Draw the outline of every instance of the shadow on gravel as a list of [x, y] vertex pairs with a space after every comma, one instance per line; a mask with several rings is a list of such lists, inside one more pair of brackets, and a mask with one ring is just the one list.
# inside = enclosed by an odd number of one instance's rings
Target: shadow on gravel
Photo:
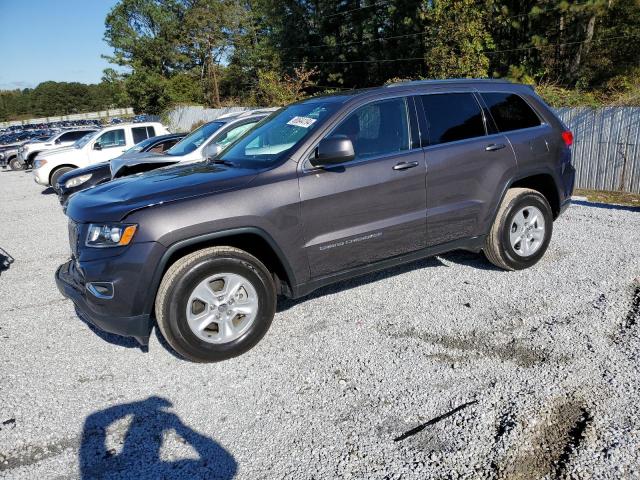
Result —
[[276, 311], [279, 312], [285, 311], [301, 303], [327, 295], [340, 292], [361, 286], [391, 277], [423, 268], [445, 266], [437, 257], [431, 257], [389, 269], [357, 277], [321, 288], [304, 297], [296, 299], [279, 298]]
[[15, 260], [10, 254], [0, 247], [0, 274], [5, 271], [9, 269], [11, 265]]
[[596, 202], [592, 202], [580, 200], [572, 200], [571, 203], [573, 205], [578, 205], [582, 206], [599, 208], [613, 210], [618, 210], [634, 212], [640, 212], [640, 207], [621, 205], [602, 203]]
[[412, 271], [429, 267], [448, 267], [437, 257], [439, 257], [458, 264], [472, 267], [476, 269], [502, 271], [500, 269], [489, 262], [482, 254], [463, 251], [454, 251], [445, 254], [420, 260], [385, 270], [365, 275], [336, 283], [313, 292], [307, 296], [297, 299], [278, 298], [277, 312], [285, 311], [301, 303], [326, 295], [340, 292]]
[[[233, 456], [214, 440], [199, 433], [185, 425], [177, 415], [169, 410], [171, 402], [164, 398], [154, 396], [142, 401], [117, 405], [94, 413], [87, 417], [84, 424], [79, 455], [81, 477], [83, 480], [110, 477], [140, 479], [178, 478], [182, 479], [203, 478], [230, 479], [234, 477], [238, 466]], [[119, 432], [118, 427], [124, 422], [128, 426], [126, 432]], [[171, 443], [173, 448], [170, 454], [160, 454], [167, 451], [166, 443]], [[170, 459], [175, 454], [183, 458], [177, 459]], [[108, 441], [113, 447], [109, 448]]]
[[55, 194], [55, 190], [51, 187], [48, 187], [42, 191], [41, 192], [42, 195], [48, 195]]

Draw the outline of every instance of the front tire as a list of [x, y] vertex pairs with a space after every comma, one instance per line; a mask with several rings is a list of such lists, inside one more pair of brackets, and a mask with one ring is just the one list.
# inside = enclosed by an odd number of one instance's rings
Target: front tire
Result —
[[20, 161], [17, 157], [15, 157], [10, 160], [9, 161], [9, 166], [12, 171], [18, 171], [26, 169], [24, 163]]
[[155, 308], [157, 323], [163, 337], [180, 356], [195, 362], [217, 362], [237, 356], [247, 351], [257, 344], [267, 332], [275, 315], [276, 303], [276, 290], [271, 274], [259, 260], [246, 252], [232, 247], [211, 247], [189, 254], [175, 262], [165, 273], [156, 297]]
[[71, 167], [61, 167], [57, 169], [51, 174], [50, 181], [50, 186], [54, 188], [55, 189], [59, 179], [63, 175], [75, 169]]
[[537, 191], [524, 188], [513, 188], [508, 190], [501, 204], [483, 249], [485, 255], [489, 261], [500, 268], [507, 270], [515, 270], [524, 269], [532, 266], [540, 260], [548, 247], [552, 235], [553, 223], [553, 217], [551, 208], [545, 197]]

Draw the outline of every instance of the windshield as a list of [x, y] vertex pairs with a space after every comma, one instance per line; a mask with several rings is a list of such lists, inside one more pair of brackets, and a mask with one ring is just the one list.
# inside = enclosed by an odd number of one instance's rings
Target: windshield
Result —
[[286, 107], [276, 112], [258, 125], [225, 150], [219, 157], [230, 162], [259, 168], [275, 162], [281, 159], [297, 144], [303, 140], [322, 123], [331, 114], [337, 110], [339, 104], [332, 102], [310, 102], [312, 103], [297, 104]]
[[127, 154], [141, 152], [141, 151], [155, 141], [155, 137], [151, 137], [138, 143], [123, 153]]
[[212, 122], [201, 126], [192, 132], [164, 153], [173, 156], [182, 156], [192, 152], [205, 142], [211, 135], [224, 125], [224, 122]]
[[83, 147], [93, 139], [96, 138], [101, 131], [99, 130], [92, 133], [90, 133], [82, 137], [78, 140], [75, 142], [73, 146], [78, 149], [82, 148]]

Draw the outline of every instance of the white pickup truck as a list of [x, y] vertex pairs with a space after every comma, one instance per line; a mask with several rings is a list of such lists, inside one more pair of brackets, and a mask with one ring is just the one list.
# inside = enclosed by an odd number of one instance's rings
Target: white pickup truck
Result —
[[18, 151], [18, 158], [27, 169], [33, 166], [33, 162], [37, 155], [43, 152], [73, 145], [77, 141], [86, 135], [93, 133], [99, 128], [78, 128], [74, 129], [64, 130], [43, 141], [33, 141], [27, 142], [20, 147]]
[[110, 160], [117, 157], [134, 145], [148, 138], [169, 133], [167, 129], [161, 124], [156, 122], [146, 122], [142, 123], [119, 124], [106, 127], [82, 138], [71, 146], [37, 154], [34, 162], [33, 173], [36, 183], [46, 186], [55, 184], [60, 176], [76, 168], [89, 166], [93, 164]]

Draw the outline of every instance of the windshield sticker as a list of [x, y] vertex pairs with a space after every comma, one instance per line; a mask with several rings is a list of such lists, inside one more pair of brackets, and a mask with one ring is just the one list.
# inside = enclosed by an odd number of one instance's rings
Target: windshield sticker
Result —
[[290, 120], [286, 123], [289, 125], [301, 127], [306, 128], [308, 128], [316, 122], [316, 119], [308, 117], [295, 116]]

